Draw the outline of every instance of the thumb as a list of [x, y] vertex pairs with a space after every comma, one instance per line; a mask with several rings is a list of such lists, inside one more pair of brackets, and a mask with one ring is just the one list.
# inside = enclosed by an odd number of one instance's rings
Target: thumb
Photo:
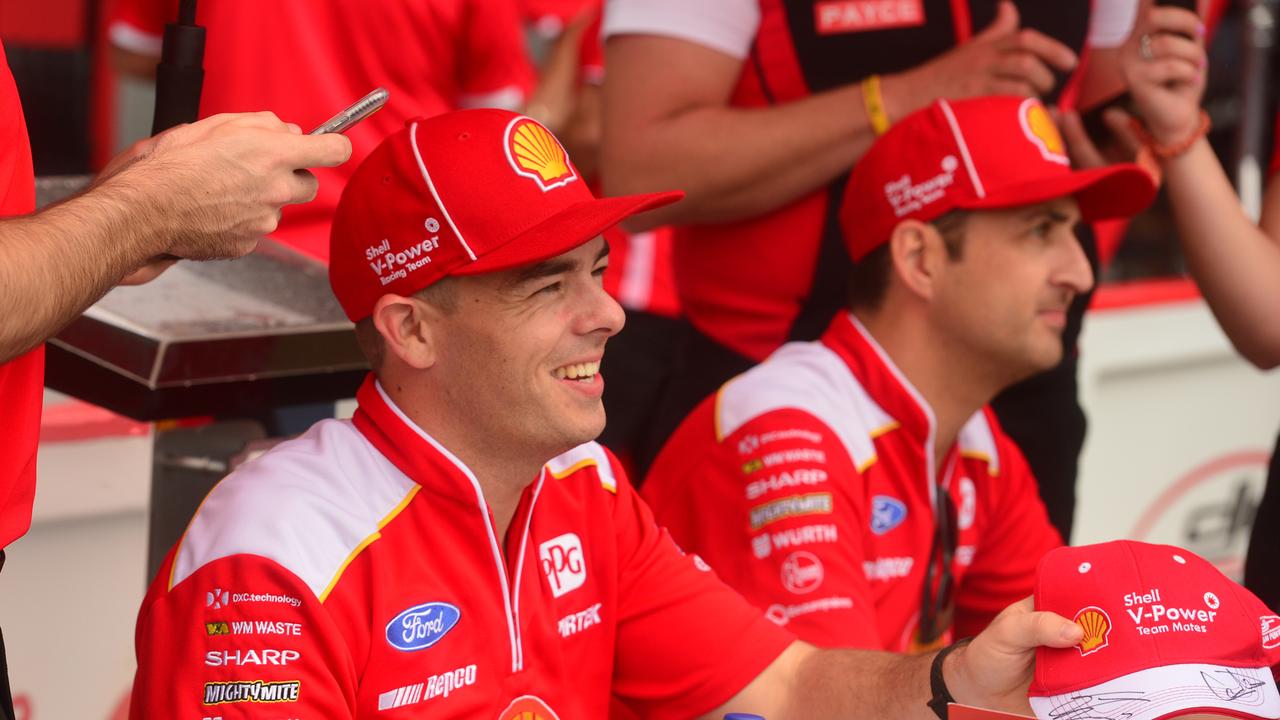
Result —
[[1055, 613], [1045, 611], [1031, 612], [1028, 618], [1034, 622], [1034, 636], [1036, 645], [1058, 648], [1068, 648], [1076, 645], [1083, 640], [1084, 631], [1078, 624]]
[[1017, 8], [1010, 0], [1002, 0], [998, 4], [995, 19], [978, 35], [973, 39], [991, 39], [1016, 32], [1019, 28], [1020, 20]]

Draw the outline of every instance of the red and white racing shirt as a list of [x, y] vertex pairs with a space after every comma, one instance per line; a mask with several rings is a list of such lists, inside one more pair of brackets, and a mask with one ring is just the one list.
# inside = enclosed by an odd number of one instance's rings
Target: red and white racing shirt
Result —
[[140, 611], [136, 640], [139, 667], [130, 711], [133, 718], [373, 718], [594, 719], [608, 716], [611, 692], [645, 718], [688, 718], [718, 707], [743, 688], [793, 640], [716, 578], [698, 558], [684, 555], [656, 524], [607, 451], [591, 442], [550, 461], [524, 492], [505, 538], [498, 538], [479, 484], [468, 467], [411, 422], [370, 379], [357, 395], [361, 406], [353, 421], [328, 420], [237, 470], [211, 491], [153, 583]]
[[933, 453], [936, 422], [929, 406], [852, 314], [840, 313], [819, 342], [787, 344], [761, 365], [732, 380], [699, 406], [667, 443], [642, 488], [658, 520], [684, 548], [703, 557], [727, 581], [779, 623], [815, 645], [906, 651], [918, 623], [925, 574], [935, 533], [934, 494], [939, 487], [949, 493], [956, 507], [957, 547], [952, 568], [958, 586], [954, 632], [960, 636], [976, 634], [1006, 605], [1031, 595], [1039, 557], [1062, 542], [1050, 524], [1025, 460], [985, 407], [967, 422], [944, 458]]

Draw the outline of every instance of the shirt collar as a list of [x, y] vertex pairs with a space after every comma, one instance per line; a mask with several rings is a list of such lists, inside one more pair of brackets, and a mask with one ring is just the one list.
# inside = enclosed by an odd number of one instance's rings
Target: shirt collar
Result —
[[842, 358], [855, 377], [876, 403], [899, 423], [902, 429], [921, 442], [932, 446], [936, 429], [936, 417], [931, 407], [865, 327], [851, 312], [842, 312], [834, 319], [821, 339], [822, 343]]

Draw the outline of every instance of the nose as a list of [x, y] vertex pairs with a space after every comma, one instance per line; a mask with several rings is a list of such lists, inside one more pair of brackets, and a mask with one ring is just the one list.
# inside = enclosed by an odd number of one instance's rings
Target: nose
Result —
[[1065, 250], [1053, 279], [1054, 285], [1070, 290], [1075, 294], [1083, 294], [1093, 287], [1095, 279], [1092, 268], [1078, 237], [1072, 231], [1069, 241], [1065, 243]]
[[621, 305], [605, 291], [602, 285], [594, 281], [589, 283], [589, 291], [579, 318], [580, 322], [579, 331], [583, 334], [602, 334], [605, 338], [615, 336], [625, 324], [625, 313]]

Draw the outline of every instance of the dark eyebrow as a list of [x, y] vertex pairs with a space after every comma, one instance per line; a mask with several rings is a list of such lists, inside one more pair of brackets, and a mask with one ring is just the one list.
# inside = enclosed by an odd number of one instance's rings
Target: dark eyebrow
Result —
[[1073, 216], [1051, 208], [1045, 207], [1036, 207], [1023, 214], [1023, 220], [1028, 221], [1037, 220], [1041, 218], [1046, 218], [1055, 223], [1062, 224], [1073, 224], [1081, 219], [1077, 216]]
[[[524, 268], [518, 273], [512, 283], [514, 285], [519, 285], [543, 278], [570, 272], [577, 267], [577, 263], [572, 260], [553, 258]], [[593, 265], [608, 256], [610, 252], [609, 243], [605, 241], [601, 250], [595, 259]]]

